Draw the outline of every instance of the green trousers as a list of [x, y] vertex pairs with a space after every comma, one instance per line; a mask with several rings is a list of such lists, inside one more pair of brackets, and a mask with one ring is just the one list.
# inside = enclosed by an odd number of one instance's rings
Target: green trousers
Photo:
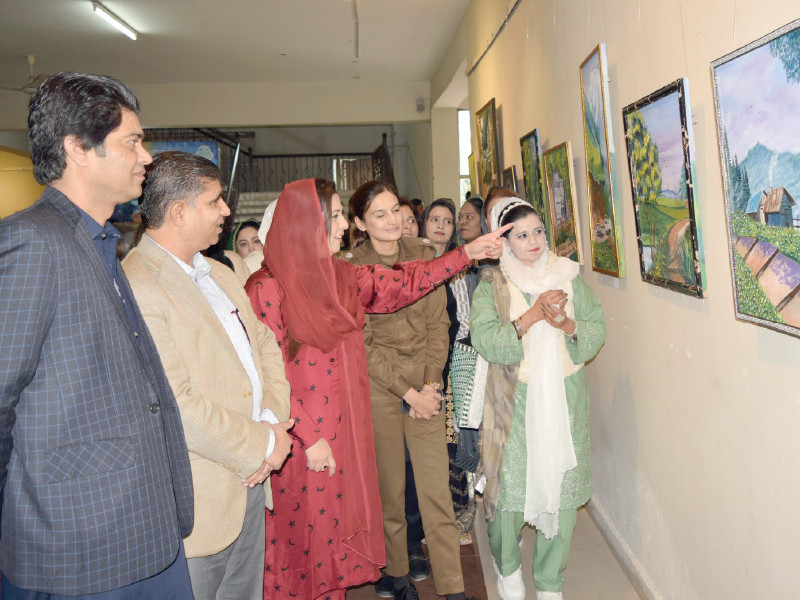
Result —
[[[572, 537], [577, 517], [577, 509], [567, 509], [559, 511], [559, 531], [552, 539], [546, 539], [542, 533], [538, 532], [534, 553], [533, 566], [533, 578], [538, 591], [561, 592], [563, 584], [563, 572], [567, 565]], [[495, 520], [488, 522], [488, 533], [492, 555], [502, 576], [508, 576], [521, 567], [521, 554], [518, 542], [518, 537], [524, 525], [523, 512], [496, 511]]]

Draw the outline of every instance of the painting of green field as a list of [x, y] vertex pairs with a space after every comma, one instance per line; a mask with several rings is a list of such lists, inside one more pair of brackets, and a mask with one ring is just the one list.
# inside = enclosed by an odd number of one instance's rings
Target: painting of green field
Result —
[[592, 244], [592, 270], [618, 277], [624, 277], [624, 266], [621, 255], [621, 243], [618, 235], [614, 202], [614, 151], [610, 123], [608, 117], [609, 109], [606, 50], [605, 44], [599, 44], [580, 66], [581, 92], [583, 114], [584, 146], [586, 154], [587, 190], [588, 196], [590, 237]]
[[553, 244], [552, 232], [550, 224], [550, 217], [543, 186], [542, 155], [538, 128], [520, 138], [523, 178], [526, 197], [528, 201], [540, 215], [548, 235], [548, 241]]
[[731, 262], [736, 318], [795, 336], [800, 337], [800, 194], [800, 89], [800, 18], [712, 62], [712, 79], [728, 229], [728, 244]]
[[642, 280], [702, 298], [703, 290], [696, 223], [693, 206], [689, 128], [686, 122], [686, 81], [681, 79], [626, 107], [623, 111], [623, 117], [636, 222]]
[[582, 264], [582, 256], [580, 242], [580, 230], [575, 201], [574, 190], [574, 176], [572, 168], [572, 155], [569, 142], [565, 142], [543, 153], [543, 167], [550, 211], [550, 218], [552, 225], [553, 247], [556, 254], [570, 259]]
[[499, 146], [497, 134], [495, 99], [493, 98], [476, 113], [478, 148], [477, 165], [480, 194], [484, 199], [490, 187], [498, 184], [500, 179], [499, 160]]

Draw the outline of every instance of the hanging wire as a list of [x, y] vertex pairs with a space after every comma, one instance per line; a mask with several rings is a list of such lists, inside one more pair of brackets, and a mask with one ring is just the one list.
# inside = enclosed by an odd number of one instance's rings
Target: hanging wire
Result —
[[682, 35], [684, 56], [685, 72], [684, 76], [687, 77], [689, 76], [688, 60], [687, 55], [687, 46], [686, 41], [685, 26], [683, 18], [682, 7], [682, 0], [678, 0], [679, 11], [681, 22], [681, 31]]
[[467, 75], [469, 78], [492, 47], [508, 23], [510, 19], [517, 9], [522, 0], [516, 0], [515, 4], [508, 13], [506, 17], [492, 38], [488, 45], [473, 65], [468, 69]]

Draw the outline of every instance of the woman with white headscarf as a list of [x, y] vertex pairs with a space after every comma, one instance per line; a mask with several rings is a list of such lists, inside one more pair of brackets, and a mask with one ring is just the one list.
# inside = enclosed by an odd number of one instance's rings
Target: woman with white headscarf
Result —
[[526, 522], [538, 530], [532, 571], [540, 600], [559, 600], [578, 508], [588, 501], [591, 494], [589, 454], [588, 388], [582, 364], [596, 355], [605, 340], [605, 324], [601, 304], [579, 274], [579, 264], [548, 251], [542, 219], [530, 205], [515, 198], [505, 198], [492, 208], [492, 228], [514, 224], [503, 236], [503, 251], [499, 266], [485, 269], [473, 296], [470, 331], [473, 346], [490, 363], [485, 398], [480, 470], [486, 478], [484, 498], [491, 547], [498, 576], [498, 592], [503, 600], [522, 600], [526, 597], [522, 576], [518, 536]]

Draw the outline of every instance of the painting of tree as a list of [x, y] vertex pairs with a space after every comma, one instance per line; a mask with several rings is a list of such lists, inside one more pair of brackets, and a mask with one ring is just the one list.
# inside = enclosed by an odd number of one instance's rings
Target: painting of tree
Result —
[[623, 109], [623, 116], [639, 249], [642, 280], [697, 297], [703, 297], [702, 269], [697, 222], [694, 210], [693, 188], [691, 184], [692, 156], [691, 125], [687, 122], [688, 82], [682, 78]]
[[800, 113], [800, 20], [796, 20], [712, 62], [712, 78], [728, 228], [730, 260], [737, 319], [800, 337], [800, 205], [800, 122], [795, 116]]
[[549, 209], [546, 204], [546, 198], [543, 187], [542, 156], [542, 151], [539, 139], [539, 129], [534, 129], [520, 139], [524, 185], [527, 200], [538, 212], [548, 233], [548, 240], [553, 244], [552, 230], [550, 222]]

